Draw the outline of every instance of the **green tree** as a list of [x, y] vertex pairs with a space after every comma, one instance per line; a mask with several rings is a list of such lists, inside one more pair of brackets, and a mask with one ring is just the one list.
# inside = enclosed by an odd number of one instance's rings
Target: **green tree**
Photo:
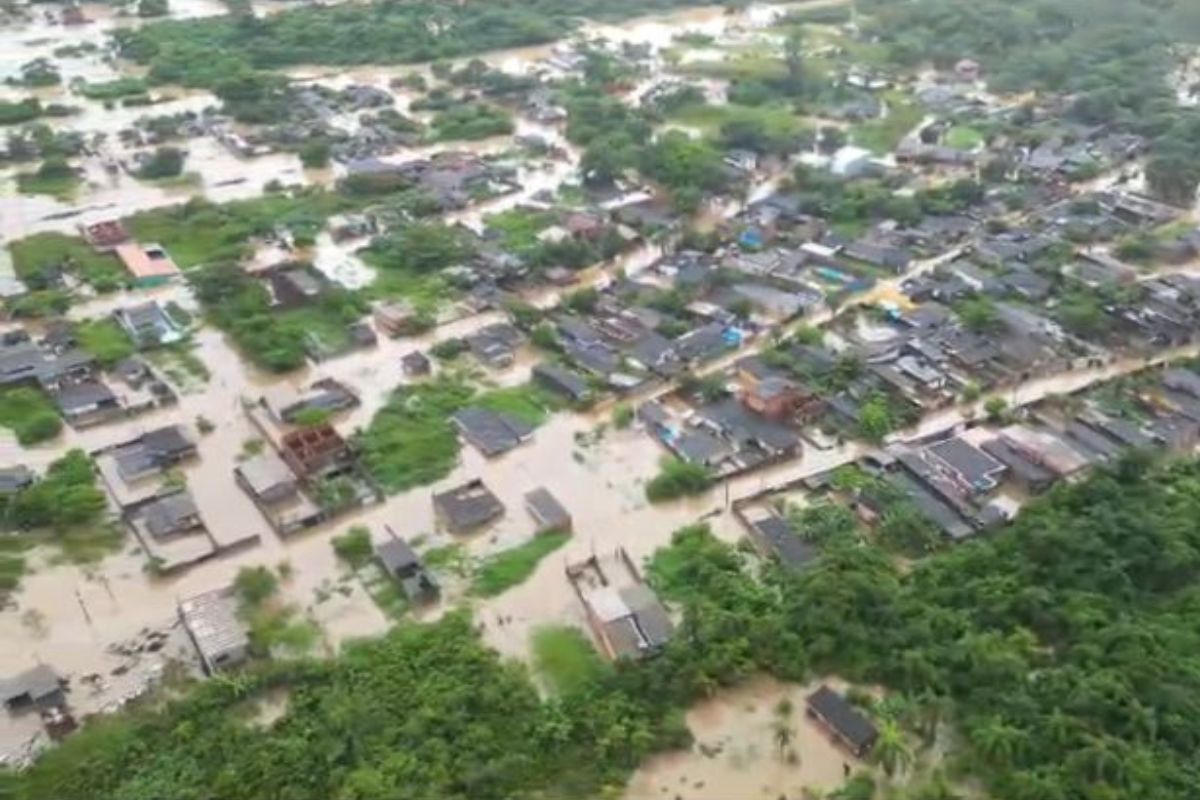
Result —
[[859, 429], [863, 437], [873, 442], [881, 442], [893, 429], [894, 424], [885, 396], [877, 393], [865, 402], [859, 409]]
[[884, 770], [889, 777], [894, 777], [898, 774], [902, 773], [912, 764], [913, 756], [908, 746], [903, 732], [895, 721], [887, 718], [878, 721], [878, 737], [872, 749], [872, 757]]

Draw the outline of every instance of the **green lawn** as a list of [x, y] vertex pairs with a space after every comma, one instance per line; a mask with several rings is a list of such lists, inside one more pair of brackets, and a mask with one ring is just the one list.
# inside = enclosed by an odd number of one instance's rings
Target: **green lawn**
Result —
[[194, 199], [183, 205], [146, 211], [134, 215], [125, 221], [131, 235], [144, 242], [155, 242], [164, 246], [178, 265], [184, 269], [211, 262], [237, 260], [247, 253], [252, 239], [269, 233], [279, 225], [298, 233], [315, 235], [329, 216], [353, 208], [356, 204], [338, 195], [320, 190], [308, 190], [289, 194], [269, 194], [258, 198], [221, 204]]
[[126, 333], [114, 320], [106, 318], [84, 322], [76, 326], [75, 333], [81, 348], [92, 355], [102, 366], [107, 368], [132, 355], [135, 351], [135, 346]]
[[950, 128], [945, 135], [945, 144], [949, 147], [960, 150], [967, 151], [974, 150], [984, 144], [984, 137], [981, 132], [969, 126], [957, 125]]
[[708, 104], [698, 104], [683, 107], [670, 116], [671, 120], [699, 129], [709, 135], [715, 135], [725, 123], [740, 121], [754, 122], [762, 125], [766, 134], [772, 138], [794, 137], [803, 132], [806, 127], [803, 121], [790, 107], [783, 105], [748, 106], [735, 104], [712, 105]]
[[564, 545], [571, 538], [569, 533], [552, 532], [539, 535], [519, 546], [503, 551], [484, 560], [476, 570], [472, 583], [472, 593], [482, 597], [492, 597], [522, 583], [531, 576], [543, 559]]
[[54, 406], [46, 395], [35, 389], [27, 387], [19, 387], [0, 391], [0, 427], [10, 428], [21, 445], [30, 445], [51, 439], [58, 435], [62, 427], [62, 423]]
[[75, 275], [99, 291], [112, 291], [123, 285], [127, 277], [124, 269], [114, 255], [95, 252], [82, 238], [58, 233], [40, 233], [11, 243], [10, 248], [17, 276], [32, 286], [43, 284], [57, 269]]
[[385, 491], [392, 493], [430, 484], [448, 475], [457, 462], [460, 446], [457, 434], [449, 417], [468, 403], [474, 393], [470, 386], [445, 378], [440, 378], [431, 382], [402, 387], [376, 415], [358, 438], [366, 467]]
[[49, 175], [43, 175], [36, 172], [25, 172], [17, 175], [17, 185], [19, 193], [29, 195], [45, 195], [52, 196], [59, 200], [68, 201], [74, 197], [82, 181], [81, 177], [76, 173], [69, 173]]
[[481, 394], [472, 401], [472, 405], [483, 407], [499, 413], [506, 413], [537, 427], [544, 423], [552, 411], [563, 406], [557, 397], [533, 384], [526, 384], [520, 386], [490, 390]]
[[851, 140], [854, 144], [867, 149], [878, 155], [885, 155], [891, 153], [903, 139], [910, 132], [920, 123], [925, 113], [903, 93], [891, 92], [886, 95], [888, 113], [885, 118], [866, 122], [853, 126], [851, 133]]
[[611, 668], [598, 654], [584, 633], [575, 628], [563, 626], [548, 626], [537, 629], [532, 636], [532, 647], [535, 671], [547, 681], [556, 694], [565, 695], [583, 691], [595, 685]]

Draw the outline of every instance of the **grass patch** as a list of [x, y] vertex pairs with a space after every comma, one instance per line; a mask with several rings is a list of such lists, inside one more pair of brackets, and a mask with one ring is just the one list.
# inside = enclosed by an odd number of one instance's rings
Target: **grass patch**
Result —
[[35, 389], [26, 387], [17, 387], [0, 392], [0, 427], [11, 429], [21, 445], [28, 446], [52, 439], [58, 435], [62, 427], [62, 422], [54, 406], [45, 394]]
[[438, 572], [446, 572], [464, 577], [470, 573], [469, 559], [462, 544], [458, 543], [452, 543], [435, 548], [432, 548], [424, 553], [422, 558], [427, 569]]
[[511, 415], [531, 425], [540, 426], [545, 422], [551, 412], [561, 407], [561, 402], [555, 395], [532, 384], [525, 384], [520, 386], [491, 390], [480, 395], [473, 400], [471, 404], [497, 412]]
[[209, 381], [211, 374], [204, 362], [196, 355], [188, 343], [177, 343], [165, 347], [157, 348], [147, 353], [147, 358], [156, 366], [180, 389], [185, 392], [199, 390]]
[[109, 81], [89, 83], [84, 82], [74, 88], [77, 93], [89, 99], [102, 101], [119, 99], [125, 97], [143, 95], [148, 92], [148, 85], [144, 79], [130, 77], [124, 77]]
[[145, 242], [157, 242], [166, 248], [176, 263], [183, 269], [220, 261], [237, 261], [249, 253], [251, 240], [270, 233], [281, 225], [297, 235], [315, 237], [329, 216], [356, 207], [355, 202], [317, 188], [286, 194], [272, 194], [257, 198], [217, 205], [202, 199], [194, 199], [180, 206], [150, 210], [133, 215], [124, 222], [133, 237]]
[[85, 322], [75, 326], [75, 333], [81, 348], [93, 356], [105, 369], [134, 354], [136, 347], [124, 329], [112, 319], [100, 319]]
[[710, 135], [716, 135], [723, 125], [733, 122], [746, 122], [761, 125], [765, 134], [770, 138], [792, 138], [802, 133], [806, 126], [790, 107], [778, 105], [748, 106], [735, 104], [716, 105], [706, 104], [694, 104], [682, 108], [670, 116], [672, 120], [701, 130]]
[[433, 483], [449, 474], [457, 461], [460, 447], [457, 435], [449, 417], [469, 402], [474, 393], [470, 387], [448, 378], [439, 378], [431, 382], [402, 387], [376, 415], [358, 438], [366, 467], [386, 492], [393, 493]]
[[851, 131], [851, 140], [854, 144], [867, 149], [878, 155], [885, 155], [892, 152], [899, 144], [924, 118], [924, 111], [903, 93], [890, 92], [885, 95], [888, 111], [887, 116], [881, 119], [868, 121], [854, 126]]
[[82, 182], [81, 178], [74, 170], [46, 172], [39, 170], [34, 172], [21, 173], [17, 175], [17, 185], [19, 193], [27, 195], [48, 195], [67, 202], [72, 199]]
[[506, 550], [485, 559], [476, 571], [471, 588], [473, 594], [483, 597], [493, 597], [527, 580], [536, 569], [541, 560], [563, 546], [570, 539], [570, 533], [550, 532], [535, 537], [522, 545]]
[[409, 603], [398, 584], [377, 564], [372, 561], [362, 566], [356, 573], [365, 590], [382, 612], [392, 620], [399, 620], [409, 610]]
[[954, 149], [966, 151], [974, 150], [984, 144], [984, 135], [976, 129], [966, 125], [957, 125], [950, 128], [945, 135], [945, 144]]
[[679, 66], [676, 70], [684, 74], [740, 81], [780, 78], [786, 76], [786, 65], [774, 49], [761, 46], [756, 46], [735, 52], [731, 52], [727, 58], [720, 60], [702, 59]]
[[49, 288], [55, 284], [60, 273], [72, 274], [101, 292], [117, 290], [127, 282], [125, 270], [113, 255], [95, 252], [82, 238], [58, 233], [40, 233], [11, 243], [10, 250], [17, 277], [35, 289]]
[[543, 423], [559, 401], [533, 385], [492, 390], [479, 394], [460, 377], [439, 376], [435, 381], [401, 387], [358, 437], [366, 467], [386, 492], [393, 493], [432, 483], [448, 475], [457, 462], [460, 448], [457, 432], [450, 420], [451, 415], [468, 405], [476, 405], [515, 416], [535, 426]]
[[574, 627], [558, 626], [548, 626], [537, 629], [532, 635], [533, 664], [536, 672], [545, 679], [558, 695], [567, 695], [578, 693], [596, 685], [611, 668], [600, 657], [584, 633]]

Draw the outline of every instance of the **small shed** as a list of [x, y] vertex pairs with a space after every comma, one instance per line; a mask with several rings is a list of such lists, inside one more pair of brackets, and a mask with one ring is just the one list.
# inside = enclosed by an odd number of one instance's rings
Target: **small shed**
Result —
[[439, 593], [439, 586], [425, 568], [418, 555], [404, 539], [393, 536], [383, 543], [375, 546], [375, 556], [388, 575], [400, 584], [401, 589], [409, 600], [416, 602], [434, 600]]
[[239, 619], [237, 598], [231, 586], [206, 592], [180, 601], [178, 608], [180, 620], [195, 645], [206, 673], [210, 674], [239, 665], [249, 658], [249, 638], [244, 623]]
[[503, 504], [486, 486], [481, 479], [475, 479], [465, 484], [445, 492], [433, 494], [433, 501], [435, 512], [440, 521], [452, 532], [463, 533], [486, 525], [504, 514], [505, 508]]
[[41, 664], [0, 682], [0, 698], [11, 713], [32, 707], [43, 709], [62, 707], [65, 703], [62, 680], [52, 668], [44, 664]]
[[842, 696], [826, 685], [823, 685], [807, 697], [807, 715], [821, 725], [839, 742], [856, 756], [862, 757], [869, 753], [874, 744], [878, 734], [874, 724], [861, 712], [852, 705]]
[[527, 511], [535, 519], [537, 533], [560, 532], [570, 532], [573, 524], [570, 514], [546, 488], [540, 487], [526, 494], [524, 498]]
[[404, 374], [410, 377], [416, 377], [430, 374], [431, 370], [431, 363], [428, 357], [419, 351], [413, 351], [404, 355], [401, 359], [401, 364]]

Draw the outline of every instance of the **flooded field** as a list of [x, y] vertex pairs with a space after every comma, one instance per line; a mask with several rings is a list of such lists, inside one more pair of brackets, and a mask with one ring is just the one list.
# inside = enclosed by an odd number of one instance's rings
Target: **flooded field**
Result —
[[[801, 687], [760, 677], [736, 689], [722, 691], [715, 697], [691, 707], [685, 720], [696, 741], [690, 750], [663, 754], [651, 758], [637, 770], [624, 791], [624, 800], [726, 800], [730, 798], [771, 800], [807, 798], [806, 790], [829, 791], [841, 785], [847, 773], [859, 767], [856, 759], [832, 743], [826, 733], [804, 714], [805, 699], [820, 683]], [[780, 747], [780, 727], [790, 732], [787, 745]]]

